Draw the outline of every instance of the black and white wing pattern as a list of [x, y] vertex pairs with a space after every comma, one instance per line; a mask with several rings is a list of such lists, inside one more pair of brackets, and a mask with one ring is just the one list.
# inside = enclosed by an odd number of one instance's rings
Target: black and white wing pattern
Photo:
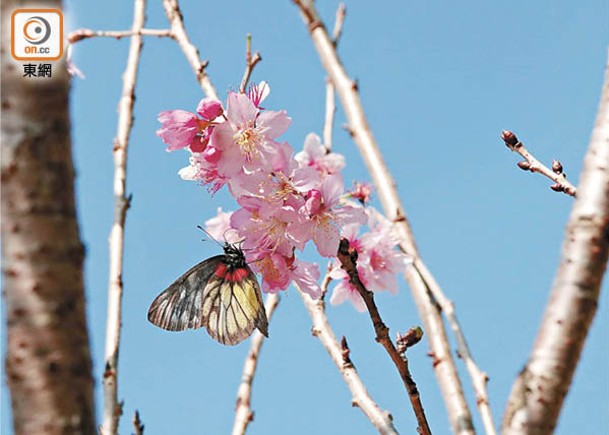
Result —
[[268, 323], [259, 285], [255, 275], [246, 263], [242, 251], [237, 247], [227, 244], [224, 249], [226, 254], [210, 258], [196, 265], [180, 277], [156, 298], [151, 305], [148, 314], [148, 321], [166, 330], [175, 331], [205, 327], [211, 337], [225, 345], [236, 345], [249, 337], [256, 328], [268, 338]]
[[148, 320], [155, 325], [168, 331], [182, 331], [188, 329], [196, 329], [204, 326], [204, 313], [202, 312], [204, 289], [210, 277], [214, 272], [216, 267], [223, 259], [225, 255], [218, 255], [205, 260], [194, 266], [181, 276], [153, 301], [148, 312]]

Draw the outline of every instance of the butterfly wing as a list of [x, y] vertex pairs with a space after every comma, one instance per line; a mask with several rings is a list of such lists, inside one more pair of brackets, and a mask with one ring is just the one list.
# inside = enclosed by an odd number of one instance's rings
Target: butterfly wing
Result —
[[205, 314], [202, 310], [203, 305], [204, 289], [219, 263], [223, 261], [225, 255], [218, 255], [205, 260], [194, 266], [175, 281], [152, 302], [148, 312], [148, 320], [155, 325], [168, 331], [179, 331], [199, 328], [205, 325]]
[[268, 323], [259, 285], [255, 275], [247, 265], [236, 268], [229, 272], [229, 266], [225, 255], [220, 255], [208, 259], [196, 265], [186, 272], [157, 297], [151, 305], [148, 314], [148, 320], [157, 326], [170, 331], [179, 331], [198, 328], [205, 326], [210, 336], [225, 345], [236, 345], [249, 337], [256, 327], [268, 338]]
[[260, 287], [254, 274], [249, 267], [245, 266], [234, 270], [233, 272], [223, 276], [212, 275], [208, 281], [203, 299], [203, 312], [207, 314], [204, 323], [210, 336], [225, 345], [236, 345], [250, 336], [256, 327], [262, 334], [268, 337], [268, 322], [261, 295]]

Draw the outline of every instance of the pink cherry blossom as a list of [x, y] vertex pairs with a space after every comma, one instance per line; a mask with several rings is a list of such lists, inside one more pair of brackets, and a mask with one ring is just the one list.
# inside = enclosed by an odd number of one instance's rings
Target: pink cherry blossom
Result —
[[293, 257], [288, 259], [280, 254], [275, 253], [267, 255], [267, 256], [253, 263], [255, 269], [261, 273], [262, 279], [262, 290], [267, 293], [276, 293], [287, 288], [290, 282], [290, 276], [288, 263], [293, 261]]
[[230, 224], [230, 220], [233, 212], [223, 212], [221, 207], [218, 207], [216, 216], [205, 221], [205, 229], [213, 238], [221, 243], [225, 242], [233, 244], [238, 243], [241, 239], [238, 233]]
[[[269, 111], [260, 106], [269, 93], [268, 83], [262, 82], [249, 87], [245, 95], [229, 91], [225, 110], [219, 101], [207, 98], [200, 101], [195, 113], [182, 110], [161, 112], [158, 120], [163, 124], [157, 133], [168, 146], [168, 150], [187, 148], [190, 153], [190, 164], [179, 172], [181, 178], [198, 181], [214, 193], [226, 184], [241, 208], [233, 213], [226, 213], [219, 209], [216, 216], [206, 222], [207, 231], [217, 240], [241, 244], [248, 262], [254, 271], [260, 273], [263, 292], [284, 291], [292, 282], [313, 298], [320, 297], [319, 270], [316, 264], [303, 261], [297, 256], [312, 239], [319, 254], [325, 257], [335, 257], [340, 237], [347, 237], [359, 256], [357, 268], [363, 283], [372, 291], [397, 290], [396, 274], [408, 263], [404, 255], [396, 249], [397, 242], [391, 223], [371, 208], [363, 209], [370, 196], [370, 186], [357, 183], [352, 191], [345, 195], [341, 172], [345, 164], [343, 156], [327, 151], [316, 134], [307, 135], [303, 150], [295, 155], [289, 143], [277, 141], [292, 122], [285, 111]], [[333, 305], [349, 299], [358, 310], [365, 310], [364, 302], [336, 260], [330, 274], [337, 281], [331, 299]], [[369, 232], [359, 236], [359, 227], [367, 221]]]
[[313, 299], [317, 299], [322, 294], [318, 282], [320, 275], [318, 265], [294, 259], [296, 257], [285, 257], [276, 253], [269, 255], [263, 259], [254, 263], [256, 269], [262, 274], [262, 288], [264, 292], [276, 293], [287, 288], [293, 280], [299, 288]]
[[308, 226], [302, 223], [302, 216], [290, 206], [276, 206], [258, 197], [239, 197], [238, 203], [243, 207], [234, 213], [231, 219], [231, 227], [238, 228], [241, 236], [245, 239], [243, 245], [244, 249], [252, 250], [249, 257], [257, 259], [269, 253], [278, 253], [286, 257], [291, 257], [295, 248], [302, 250], [308, 239]]
[[411, 263], [411, 259], [400, 251], [396, 249], [399, 241], [394, 231], [393, 224], [374, 209], [368, 209], [368, 225], [371, 230], [360, 238], [362, 256], [358, 258], [358, 266], [362, 264], [361, 274], [367, 288], [371, 291], [389, 290], [393, 294], [397, 293], [397, 283], [396, 274], [402, 272], [407, 264]]
[[317, 264], [296, 260], [290, 269], [291, 274], [291, 278], [296, 284], [300, 290], [308, 294], [313, 299], [318, 299], [321, 294], [321, 289], [318, 282], [320, 277], [320, 272]]
[[190, 165], [180, 170], [179, 174], [183, 179], [188, 180], [198, 181], [203, 185], [207, 185], [209, 190], [212, 194], [216, 192], [225, 184], [230, 180], [218, 173], [218, 163], [221, 158], [221, 152], [214, 147], [210, 145], [201, 153], [195, 153], [189, 158]]
[[333, 305], [338, 305], [348, 300], [360, 312], [365, 312], [366, 307], [363, 299], [355, 287], [350, 283], [348, 274], [342, 269], [340, 267], [336, 268], [333, 268], [330, 273], [331, 278], [335, 280], [339, 280], [339, 283], [334, 287], [330, 302]]
[[335, 175], [329, 175], [322, 182], [319, 190], [310, 191], [303, 209], [310, 221], [313, 240], [320, 255], [327, 257], [332, 257], [336, 255], [340, 238], [339, 228], [349, 224], [358, 223], [364, 223], [366, 217], [363, 208], [341, 203], [341, 197], [344, 189], [341, 176]]
[[231, 92], [228, 97], [226, 117], [227, 121], [217, 126], [213, 131], [212, 140], [214, 144], [223, 154], [222, 158], [218, 163], [219, 174], [229, 178], [239, 173], [243, 168], [249, 171], [254, 171], [272, 162], [277, 153], [275, 139], [283, 133], [290, 124], [290, 120], [285, 111], [276, 112], [270, 111], [261, 112], [247, 96]]
[[367, 204], [370, 200], [372, 193], [372, 186], [368, 183], [355, 181], [352, 189], [347, 193], [350, 197], [358, 201], [363, 205]]
[[270, 87], [267, 82], [261, 81], [258, 85], [254, 84], [250, 85], [247, 92], [247, 96], [252, 102], [256, 107], [260, 107], [260, 103], [270, 94]]
[[182, 110], [173, 110], [169, 111], [159, 112], [158, 119], [162, 124], [161, 128], [157, 130], [156, 134], [168, 145], [167, 151], [171, 151], [187, 147], [192, 143], [196, 136], [199, 129], [199, 118], [193, 113]]
[[339, 174], [341, 170], [345, 165], [344, 158], [341, 154], [330, 152], [326, 147], [321, 144], [320, 138], [315, 134], [311, 133], [306, 136], [303, 151], [296, 154], [295, 159], [303, 166], [309, 166], [314, 168], [323, 176], [330, 174]]
[[213, 121], [219, 117], [223, 114], [223, 109], [220, 101], [210, 98], [205, 98], [200, 101], [197, 107], [196, 112], [204, 119], [209, 121]]
[[311, 190], [319, 188], [320, 182], [320, 176], [313, 168], [305, 167], [299, 167], [298, 163], [291, 158], [284, 169], [275, 170], [271, 172], [259, 171], [248, 178], [248, 184], [251, 194], [260, 195], [264, 197], [269, 201], [279, 205], [289, 205], [298, 210], [304, 203], [304, 197]]

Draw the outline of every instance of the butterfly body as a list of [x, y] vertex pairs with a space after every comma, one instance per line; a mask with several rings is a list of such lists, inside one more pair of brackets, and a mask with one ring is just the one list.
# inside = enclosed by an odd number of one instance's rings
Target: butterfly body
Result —
[[226, 345], [235, 345], [248, 338], [257, 327], [263, 335], [268, 336], [268, 323], [262, 300], [260, 288], [255, 275], [247, 263], [242, 250], [237, 246], [226, 243], [224, 247], [224, 254], [211, 257], [194, 266], [181, 276], [155, 299], [151, 305], [148, 314], [148, 320], [157, 326], [170, 331], [178, 331], [205, 327], [211, 337]]

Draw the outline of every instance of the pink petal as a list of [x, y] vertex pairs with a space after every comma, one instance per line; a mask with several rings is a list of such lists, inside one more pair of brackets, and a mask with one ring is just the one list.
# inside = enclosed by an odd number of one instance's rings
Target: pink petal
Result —
[[208, 97], [201, 100], [197, 107], [196, 112], [203, 118], [210, 121], [222, 115], [223, 111], [222, 104], [218, 101], [214, 99]]
[[288, 117], [286, 110], [276, 112], [274, 111], [263, 111], [258, 117], [257, 124], [265, 127], [265, 135], [267, 139], [271, 140], [276, 138], [285, 132], [291, 123], [291, 118]]
[[323, 222], [314, 227], [313, 232], [313, 239], [319, 254], [324, 257], [332, 257], [336, 256], [339, 244], [340, 238], [338, 230], [335, 226], [329, 223]]
[[256, 107], [245, 95], [232, 92], [230, 92], [227, 99], [227, 116], [230, 122], [236, 125], [242, 125], [250, 121], [254, 121], [259, 110]]
[[293, 272], [293, 279], [300, 289], [301, 290], [306, 293], [313, 299], [318, 299], [321, 294], [321, 289], [319, 286], [318, 281], [320, 276], [319, 267], [315, 264], [296, 260]]

